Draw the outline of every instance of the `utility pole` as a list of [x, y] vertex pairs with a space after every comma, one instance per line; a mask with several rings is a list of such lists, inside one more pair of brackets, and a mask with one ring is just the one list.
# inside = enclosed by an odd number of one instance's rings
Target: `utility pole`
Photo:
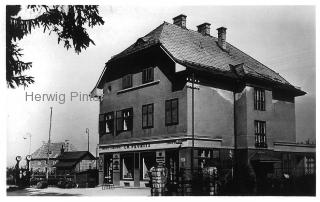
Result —
[[194, 73], [192, 73], [192, 143], [191, 158], [191, 172], [193, 176], [194, 166]]
[[47, 159], [47, 164], [46, 175], [46, 179], [48, 182], [49, 174], [49, 166], [50, 152], [51, 136], [51, 130], [52, 114], [52, 107], [50, 107], [50, 119], [49, 134], [48, 144]]
[[196, 81], [195, 78], [194, 72], [192, 72], [192, 77], [187, 80], [190, 81], [191, 81], [191, 87], [189, 86], [187, 86], [187, 88], [191, 88], [192, 96], [192, 139], [191, 156], [191, 172], [193, 175], [194, 165], [194, 141], [195, 137], [193, 136], [195, 136], [194, 131], [194, 90], [197, 89], [195, 90], [200, 90], [199, 88], [194, 86], [195, 82], [199, 83], [198, 82], [200, 81]]
[[88, 147], [87, 145], [88, 149], [88, 153], [89, 151], [89, 130], [90, 129], [86, 128], [86, 132], [88, 136]]

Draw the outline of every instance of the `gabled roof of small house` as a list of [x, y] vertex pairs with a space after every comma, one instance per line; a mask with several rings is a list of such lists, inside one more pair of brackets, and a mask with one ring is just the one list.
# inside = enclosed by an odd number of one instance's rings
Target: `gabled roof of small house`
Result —
[[58, 158], [58, 160], [62, 161], [73, 160], [80, 160], [86, 156], [87, 155], [93, 160], [96, 158], [88, 151], [73, 151], [71, 152], [63, 152]]
[[54, 165], [54, 167], [61, 168], [71, 168], [73, 167], [84, 158], [87, 156], [91, 159], [89, 160], [95, 160], [95, 157], [88, 151], [74, 151], [72, 152], [65, 152], [61, 154], [58, 158], [58, 162]]
[[[223, 50], [218, 44], [218, 38], [211, 36], [205, 36], [196, 31], [188, 29], [166, 22], [165, 22], [143, 37], [139, 38], [135, 43], [120, 53], [112, 57], [107, 64], [111, 62], [156, 45], [160, 45], [176, 62], [189, 67], [194, 67], [206, 69], [214, 72], [228, 76], [239, 77], [239, 75], [235, 74], [232, 66], [243, 64], [239, 67], [243, 75], [241, 76], [251, 77], [266, 80], [280, 84], [298, 91], [303, 94], [305, 93], [292, 85], [276, 72], [261, 63], [242, 51], [227, 42], [226, 50]], [[98, 85], [99, 87], [100, 85], [101, 80], [99, 80]]]
[[78, 161], [74, 161], [76, 160], [72, 161], [59, 161], [52, 167], [63, 168], [72, 168], [76, 165]]
[[[61, 153], [61, 149], [63, 145], [64, 151], [68, 147], [68, 151], [75, 151], [76, 149], [73, 145], [69, 143], [68, 146], [66, 142], [58, 142], [56, 143], [50, 143], [50, 153], [49, 157], [52, 158], [57, 158]], [[47, 155], [48, 151], [48, 143], [44, 143], [43, 145], [34, 152], [31, 154], [32, 158], [32, 160], [40, 159], [44, 159], [48, 157]]]

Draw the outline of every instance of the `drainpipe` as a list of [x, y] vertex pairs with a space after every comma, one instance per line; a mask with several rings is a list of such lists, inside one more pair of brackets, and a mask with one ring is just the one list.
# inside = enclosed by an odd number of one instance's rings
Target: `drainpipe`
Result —
[[192, 143], [191, 158], [191, 170], [193, 176], [194, 164], [193, 160], [194, 158], [194, 73], [192, 73]]
[[[233, 115], [234, 119], [234, 152], [232, 166], [233, 164], [233, 170], [236, 170], [237, 168], [237, 153], [238, 149], [237, 146], [237, 127], [236, 123], [237, 119], [236, 114], [237, 116], [236, 109], [236, 93], [234, 90], [233, 94], [233, 98], [234, 102], [233, 106], [234, 116]], [[233, 171], [233, 175], [234, 174], [236, 175], [237, 172]]]

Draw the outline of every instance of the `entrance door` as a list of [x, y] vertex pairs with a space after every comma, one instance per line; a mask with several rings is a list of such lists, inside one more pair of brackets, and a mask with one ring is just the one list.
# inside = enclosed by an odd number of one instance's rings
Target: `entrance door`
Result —
[[178, 151], [166, 151], [166, 162], [165, 164], [168, 170], [168, 182], [172, 184], [176, 184], [178, 180], [178, 174], [179, 166], [178, 168], [179, 162], [179, 156]]
[[256, 175], [257, 189], [257, 193], [261, 195], [263, 195], [268, 194], [271, 190], [271, 185], [267, 177], [268, 173], [273, 173], [273, 163], [267, 162], [255, 162], [253, 163], [252, 164]]
[[104, 172], [104, 183], [108, 183], [112, 184], [113, 182], [113, 162], [112, 155], [105, 155], [105, 164], [104, 169], [105, 167]]

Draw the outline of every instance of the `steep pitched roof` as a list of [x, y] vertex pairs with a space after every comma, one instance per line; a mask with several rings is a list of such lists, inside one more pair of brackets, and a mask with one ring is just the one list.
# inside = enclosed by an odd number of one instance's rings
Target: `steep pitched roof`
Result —
[[[62, 146], [63, 146], [65, 150], [67, 146], [65, 142], [60, 142], [56, 143], [50, 143], [50, 153], [49, 157], [51, 158], [56, 158], [60, 155]], [[34, 152], [31, 155], [33, 160], [39, 159], [43, 159], [48, 157], [47, 155], [48, 149], [48, 143], [44, 143], [43, 145]], [[69, 144], [68, 147], [68, 151], [74, 151], [77, 149], [71, 144]]]
[[221, 49], [217, 42], [218, 38], [211, 36], [204, 36], [198, 32], [180, 27], [176, 25], [165, 22], [145, 36], [140, 38], [132, 45], [120, 53], [111, 58], [110, 62], [147, 48], [156, 45], [161, 45], [175, 61], [183, 65], [195, 66], [209, 69], [218, 72], [228, 74], [230, 75], [233, 71], [229, 65], [234, 65], [245, 64], [241, 68], [244, 75], [256, 78], [264, 79], [295, 88], [287, 81], [277, 73], [253, 58], [235, 47], [228, 43], [227, 42], [226, 51]]

